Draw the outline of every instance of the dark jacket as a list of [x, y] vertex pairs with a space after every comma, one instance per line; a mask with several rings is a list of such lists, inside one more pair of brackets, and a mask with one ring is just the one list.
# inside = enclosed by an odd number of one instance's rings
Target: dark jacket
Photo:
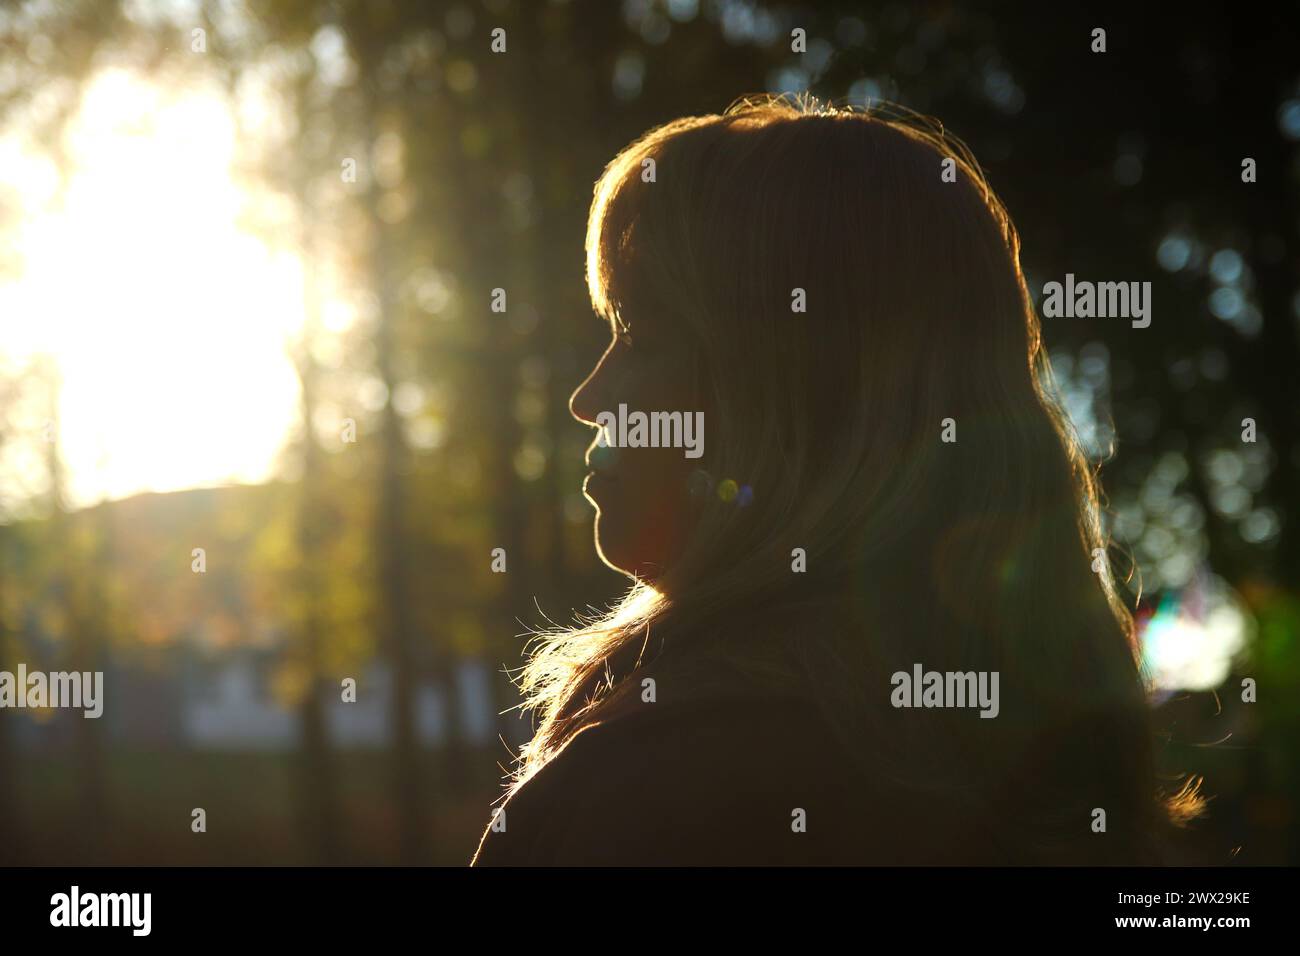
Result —
[[1008, 859], [987, 825], [966, 809], [895, 789], [853, 769], [815, 706], [796, 699], [752, 698], [645, 704], [629, 714], [584, 730], [504, 803], [504, 828], [498, 833], [489, 825], [473, 863], [480, 866], [851, 865], [998, 864]]

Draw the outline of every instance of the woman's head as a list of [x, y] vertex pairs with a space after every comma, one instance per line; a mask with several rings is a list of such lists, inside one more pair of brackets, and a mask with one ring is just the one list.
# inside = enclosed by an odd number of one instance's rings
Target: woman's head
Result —
[[[978, 788], [985, 799], [1019, 801], [1029, 773], [1055, 773], [1061, 786], [1108, 766], [1089, 800], [1129, 804], [1132, 827], [1154, 791], [1143, 689], [1134, 660], [1133, 629], [1102, 561], [1097, 485], [1052, 392], [1037, 319], [1020, 269], [1018, 239], [1007, 213], [962, 145], [919, 120], [765, 100], [743, 103], [723, 115], [681, 119], [651, 131], [617, 155], [598, 182], [588, 225], [587, 277], [594, 308], [610, 322], [614, 342], [570, 404], [584, 422], [619, 410], [700, 412], [705, 424], [702, 457], [688, 460], [679, 448], [591, 448], [596, 473], [587, 490], [599, 509], [597, 536], [605, 561], [643, 581], [608, 618], [551, 638], [530, 662], [523, 685], [547, 716], [528, 754], [534, 766], [607, 701], [619, 698], [619, 671], [640, 667], [648, 631], [672, 646], [665, 663], [710, 658], [784, 677], [820, 700], [839, 731], [875, 759], [891, 751], [900, 780]], [[888, 707], [889, 675], [918, 663], [929, 669], [999, 671], [1004, 702], [997, 721], [950, 713], [922, 721]], [[1093, 753], [1077, 739], [1100, 731], [1114, 736], [1114, 746]]]
[[[588, 230], [588, 281], [595, 308], [610, 321], [614, 340], [600, 365], [573, 397], [574, 414], [591, 423], [599, 411], [680, 409], [703, 414], [707, 438], [698, 462], [670, 449], [593, 449], [597, 476], [608, 457], [621, 486], [639, 479], [634, 461], [648, 464], [638, 492], [655, 495], [658, 507], [603, 485], [602, 519], [617, 527], [618, 565], [673, 591], [675, 568], [689, 582], [704, 568], [752, 580], [756, 570], [788, 579], [788, 562], [773, 562], [767, 550], [805, 548], [810, 564], [843, 561], [867, 543], [890, 548], [907, 502], [889, 499], [890, 487], [948, 467], [968, 448], [972, 465], [987, 469], [1019, 463], [1015, 419], [1030, 417], [1050, 426], [1039, 398], [1037, 321], [1026, 297], [1011, 224], [964, 151], [922, 128], [855, 111], [810, 111], [779, 102], [743, 106], [724, 115], [680, 120], [650, 132], [618, 155], [598, 183]], [[717, 492], [728, 479], [748, 492], [724, 503]], [[971, 474], [967, 483], [986, 491], [991, 475]], [[701, 500], [705, 475], [714, 481], [708, 504]], [[947, 418], [956, 442], [939, 441]], [[1066, 470], [1071, 464], [1057, 446], [1054, 463]], [[634, 551], [643, 538], [647, 562]]]

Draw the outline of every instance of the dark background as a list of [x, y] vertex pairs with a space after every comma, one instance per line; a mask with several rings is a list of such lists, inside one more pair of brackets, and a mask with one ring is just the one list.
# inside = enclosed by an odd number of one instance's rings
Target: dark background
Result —
[[[740, 94], [805, 90], [841, 104], [886, 99], [938, 117], [970, 146], [1018, 224], [1031, 291], [1064, 277], [1153, 283], [1153, 324], [1142, 330], [1116, 319], [1045, 319], [1044, 332], [1067, 406], [1102, 473], [1116, 550], [1157, 672], [1167, 770], [1203, 773], [1211, 811], [1187, 845], [1221, 863], [1297, 863], [1300, 774], [1300, 206], [1300, 6], [1052, 4], [641, 2], [339, 2], [17, 4], [0, 13], [0, 125], [31, 131], [56, 159], [84, 88], [102, 69], [124, 66], [165, 86], [216, 82], [234, 98], [251, 75], [277, 93], [279, 130], [241, 136], [237, 174], [280, 198], [276, 220], [249, 224], [294, 244], [308, 266], [305, 332], [294, 348], [306, 426], [287, 438], [277, 481], [142, 495], [85, 506], [70, 502], [56, 441], [45, 450], [40, 476], [8, 476], [0, 522], [0, 669], [104, 669], [108, 686], [105, 718], [0, 711], [0, 863], [463, 863], [474, 849], [513, 745], [529, 734], [504, 668], [518, 667], [525, 630], [615, 598], [622, 582], [593, 557], [590, 509], [578, 494], [589, 431], [568, 418], [566, 400], [607, 341], [585, 298], [582, 241], [592, 184], [615, 151], [649, 127], [683, 115], [722, 111]], [[0, 393], [0, 449], [38, 441], [19, 403], [58, 389], [48, 362], [6, 365]], [[342, 362], [319, 362], [320, 286], [328, 279], [368, 304], [341, 337]], [[5, 243], [0, 283], [21, 277], [22, 251]], [[194, 543], [210, 541], [205, 575], [189, 568]], [[338, 703], [342, 678], [358, 679], [358, 704]], [[14, 226], [12, 197], [0, 191], [0, 230]], [[356, 419], [358, 441], [340, 442], [338, 416]], [[207, 834], [190, 832], [193, 807], [207, 810]], [[508, 573], [491, 573], [491, 549], [505, 548]], [[380, 402], [363, 402], [361, 382], [381, 383]], [[1258, 704], [1240, 700], [1245, 677], [1258, 682]], [[340, 162], [357, 159], [357, 182], [341, 182]], [[508, 290], [506, 313], [489, 309], [494, 288]], [[807, 53], [791, 52], [792, 29], [806, 30]], [[1244, 157], [1257, 161], [1257, 182], [1241, 181]], [[495, 27], [506, 30], [507, 52], [490, 51]], [[206, 53], [192, 52], [192, 29], [206, 30]], [[1106, 29], [1106, 53], [1091, 52], [1095, 27]], [[1257, 422], [1257, 441], [1242, 442], [1242, 419]], [[0, 328], [41, 318], [6, 314]]]

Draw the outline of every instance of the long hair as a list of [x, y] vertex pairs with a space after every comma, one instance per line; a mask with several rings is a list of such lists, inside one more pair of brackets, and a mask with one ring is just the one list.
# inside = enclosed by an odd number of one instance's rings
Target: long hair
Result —
[[[1170, 795], [1157, 787], [1150, 717], [1133, 624], [1111, 578], [1101, 526], [1098, 481], [1055, 397], [1037, 316], [1020, 270], [1018, 233], [968, 150], [934, 123], [899, 111], [836, 109], [801, 97], [742, 100], [724, 114], [680, 119], [648, 132], [617, 155], [597, 182], [586, 234], [587, 280], [594, 309], [617, 327], [629, 314], [684, 338], [698, 358], [696, 390], [711, 411], [708, 474], [749, 487], [747, 507], [710, 498], [680, 559], [652, 584], [638, 580], [608, 614], [541, 635], [519, 680], [526, 704], [541, 715], [536, 735], [523, 751], [516, 786], [559, 752], [578, 730], [634, 706], [645, 673], [677, 697], [740, 684], [799, 694], [817, 702], [844, 745], [845, 756], [905, 787], [950, 795], [1004, 820], [1028, 860], [1146, 859], [1152, 833], [1199, 810], [1194, 785]], [[956, 710], [901, 710], [890, 705], [890, 674], [925, 670], [999, 672], [1001, 709], [995, 720]], [[1108, 841], [1088, 840], [1097, 807], [1106, 810]]]

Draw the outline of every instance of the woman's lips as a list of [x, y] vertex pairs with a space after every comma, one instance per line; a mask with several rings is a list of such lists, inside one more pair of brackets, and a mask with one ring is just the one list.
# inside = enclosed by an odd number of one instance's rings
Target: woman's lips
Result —
[[587, 450], [584, 461], [589, 470], [583, 485], [584, 493], [590, 488], [611, 485], [617, 482], [616, 467], [616, 450], [610, 447], [595, 444]]
[[593, 470], [587, 474], [584, 480], [583, 487], [584, 493], [588, 493], [593, 489], [598, 489], [602, 487], [607, 487], [617, 482], [615, 477], [607, 472], [597, 471]]

